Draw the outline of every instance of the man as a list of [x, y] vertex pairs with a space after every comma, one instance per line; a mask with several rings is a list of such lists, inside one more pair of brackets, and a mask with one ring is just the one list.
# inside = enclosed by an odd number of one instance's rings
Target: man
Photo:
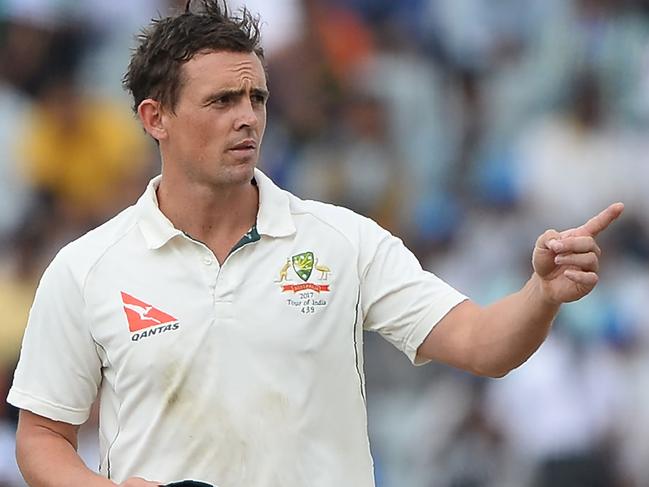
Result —
[[[599, 249], [593, 238], [622, 212], [622, 204], [615, 204], [579, 228], [559, 233], [551, 230], [540, 236], [533, 251], [534, 274], [521, 291], [483, 309], [423, 269], [401, 242], [370, 220], [335, 206], [301, 200], [279, 189], [255, 168], [266, 123], [267, 86], [257, 23], [246, 12], [236, 21], [214, 0], [202, 0], [200, 9], [158, 21], [142, 36], [124, 80], [146, 132], [159, 142], [163, 174], [152, 181], [137, 204], [63, 249], [45, 272], [35, 299], [9, 401], [22, 410], [17, 435], [17, 459], [27, 482], [36, 487], [115, 485], [142, 487], [189, 478], [224, 487], [372, 487], [372, 462], [367, 439], [362, 346], [362, 329], [378, 331], [416, 363], [436, 360], [482, 375], [499, 377], [523, 363], [542, 342], [561, 303], [584, 297], [597, 283]], [[87, 469], [75, 453], [77, 425], [83, 423], [100, 392], [100, 476]]]

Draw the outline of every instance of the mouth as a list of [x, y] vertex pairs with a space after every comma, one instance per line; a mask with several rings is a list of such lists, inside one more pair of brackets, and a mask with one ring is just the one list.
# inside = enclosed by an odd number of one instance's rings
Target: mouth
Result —
[[253, 139], [246, 139], [242, 141], [232, 146], [231, 146], [229, 150], [235, 153], [243, 155], [248, 154], [255, 152], [257, 148], [257, 142]]

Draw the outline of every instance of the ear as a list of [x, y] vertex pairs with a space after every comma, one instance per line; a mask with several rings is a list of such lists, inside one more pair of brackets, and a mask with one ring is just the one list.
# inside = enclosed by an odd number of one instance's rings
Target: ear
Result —
[[155, 139], [159, 141], [167, 138], [167, 132], [163, 122], [163, 112], [160, 102], [152, 99], [146, 99], [142, 101], [138, 107], [138, 115], [146, 132]]

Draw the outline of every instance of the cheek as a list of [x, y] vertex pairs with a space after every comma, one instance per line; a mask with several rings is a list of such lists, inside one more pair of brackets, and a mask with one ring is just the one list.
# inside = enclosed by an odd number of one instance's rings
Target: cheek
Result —
[[199, 117], [195, 117], [186, 127], [186, 133], [188, 138], [196, 148], [204, 148], [208, 146], [213, 146], [222, 144], [224, 139], [227, 134], [227, 130], [224, 126], [224, 122], [222, 117], [204, 115]]
[[259, 114], [258, 118], [260, 137], [262, 136], [265, 130], [267, 119], [267, 113], [265, 109]]

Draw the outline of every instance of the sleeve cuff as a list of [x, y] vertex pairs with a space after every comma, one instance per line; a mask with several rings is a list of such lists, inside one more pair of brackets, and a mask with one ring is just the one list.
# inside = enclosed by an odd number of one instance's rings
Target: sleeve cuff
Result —
[[38, 398], [12, 387], [7, 398], [7, 402], [17, 408], [26, 410], [49, 419], [74, 425], [80, 425], [86, 422], [90, 413], [90, 409], [77, 409], [55, 404], [46, 400]]
[[419, 366], [424, 365], [430, 362], [431, 360], [417, 356], [417, 351], [426, 338], [434, 328], [454, 307], [468, 299], [465, 295], [453, 289], [446, 295], [441, 306], [439, 301], [431, 306], [428, 313], [413, 327], [413, 331], [407, 338], [404, 349], [407, 356], [414, 366]]

